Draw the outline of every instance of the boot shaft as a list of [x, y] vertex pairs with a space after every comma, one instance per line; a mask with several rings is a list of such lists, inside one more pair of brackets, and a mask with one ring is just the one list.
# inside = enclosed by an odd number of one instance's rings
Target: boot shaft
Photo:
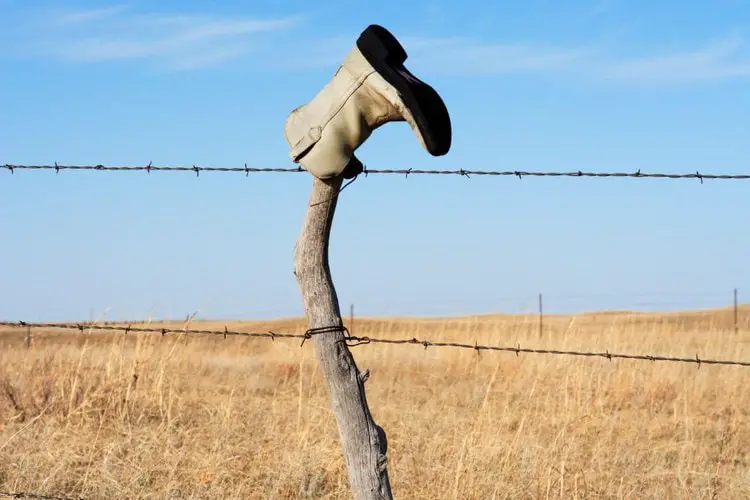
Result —
[[403, 111], [398, 108], [398, 95], [387, 91], [392, 89], [364, 58], [358, 48], [354, 46], [331, 79], [309, 102], [298, 107], [290, 113], [285, 126], [285, 133], [291, 149], [290, 154], [293, 161], [297, 161], [322, 138], [325, 129], [332, 128], [332, 133], [344, 141], [343, 147], [351, 152], [357, 149], [371, 134], [374, 129], [390, 121], [404, 121]]

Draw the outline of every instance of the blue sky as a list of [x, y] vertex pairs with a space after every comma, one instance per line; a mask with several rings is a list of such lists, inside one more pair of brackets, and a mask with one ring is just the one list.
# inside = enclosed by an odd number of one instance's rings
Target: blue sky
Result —
[[[374, 2], [354, 7], [346, 1], [92, 2], [0, 0], [0, 163], [144, 164], [292, 167], [282, 128], [288, 112], [311, 97], [327, 82], [361, 30], [371, 22], [385, 25], [401, 40], [410, 56], [406, 65], [441, 92], [453, 119], [454, 141], [450, 154], [434, 159], [423, 150], [405, 123], [391, 123], [377, 130], [357, 154], [371, 168], [476, 169], [747, 173], [750, 167], [750, 2], [741, 0], [691, 1], [463, 2]], [[750, 206], [747, 181], [675, 181], [627, 179], [485, 178], [372, 176], [359, 179], [342, 194], [332, 235], [332, 268], [343, 312], [352, 302], [358, 315], [436, 315], [535, 310], [539, 291], [549, 312], [612, 308], [676, 308], [727, 305], [734, 287], [750, 295], [750, 238], [742, 222]], [[292, 271], [292, 250], [304, 215], [311, 182], [309, 174], [224, 174], [136, 173], [0, 171], [0, 208], [3, 226], [0, 318], [32, 321], [85, 319], [105, 315], [109, 319], [180, 318], [195, 312], [202, 318], [262, 318], [302, 314], [301, 300]]]

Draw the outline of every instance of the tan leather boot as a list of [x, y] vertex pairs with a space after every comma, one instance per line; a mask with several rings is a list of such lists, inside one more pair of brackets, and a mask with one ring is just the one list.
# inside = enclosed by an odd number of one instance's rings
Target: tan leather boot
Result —
[[296, 108], [288, 116], [285, 125], [285, 135], [291, 150], [291, 158], [316, 177], [326, 179], [341, 175], [350, 178], [362, 171], [362, 165], [353, 153], [379, 126], [392, 121], [407, 121], [423, 146], [432, 156], [441, 156], [449, 151], [451, 143], [451, 126], [449, 114], [441, 98], [435, 90], [408, 71], [403, 64], [407, 56], [402, 46], [390, 32], [378, 25], [370, 25], [361, 34], [333, 77], [311, 101]]

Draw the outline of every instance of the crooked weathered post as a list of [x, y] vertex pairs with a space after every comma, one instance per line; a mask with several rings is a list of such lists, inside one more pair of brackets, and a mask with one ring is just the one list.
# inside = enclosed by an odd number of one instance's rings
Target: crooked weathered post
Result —
[[[364, 385], [368, 373], [360, 372], [346, 343], [338, 299], [331, 276], [328, 257], [330, 233], [338, 198], [337, 194], [342, 183], [342, 175], [328, 180], [313, 179], [313, 187], [306, 216], [301, 233], [295, 245], [294, 258], [294, 272], [302, 294], [305, 312], [314, 343], [317, 358], [325, 378], [333, 410], [337, 423], [352, 492], [355, 499], [392, 499], [387, 467], [387, 444], [385, 432], [374, 422], [368, 406]], [[318, 333], [322, 328], [331, 330]]]

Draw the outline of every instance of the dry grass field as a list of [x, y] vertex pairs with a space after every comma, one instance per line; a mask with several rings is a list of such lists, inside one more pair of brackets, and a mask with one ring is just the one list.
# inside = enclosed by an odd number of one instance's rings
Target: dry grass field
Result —
[[[24, 330], [0, 329], [0, 490], [64, 494], [86, 498], [349, 498], [346, 474], [324, 382], [316, 366], [313, 344], [295, 341], [195, 336], [35, 331], [31, 350], [24, 349]], [[683, 499], [750, 498], [750, 372], [749, 368], [522, 354], [370, 344], [352, 349], [360, 367], [372, 371], [366, 386], [374, 418], [388, 433], [391, 482], [397, 499], [581, 498]], [[536, 318], [506, 315], [436, 319], [355, 319], [353, 334], [392, 338], [400, 337], [542, 347], [741, 359], [750, 360], [750, 309], [742, 309], [740, 335], [732, 331], [732, 314], [729, 310], [662, 314], [602, 313], [545, 318], [545, 336], [538, 338]], [[301, 319], [260, 322], [229, 322], [230, 329], [304, 332]], [[224, 328], [224, 322], [194, 322], [191, 327]]]

